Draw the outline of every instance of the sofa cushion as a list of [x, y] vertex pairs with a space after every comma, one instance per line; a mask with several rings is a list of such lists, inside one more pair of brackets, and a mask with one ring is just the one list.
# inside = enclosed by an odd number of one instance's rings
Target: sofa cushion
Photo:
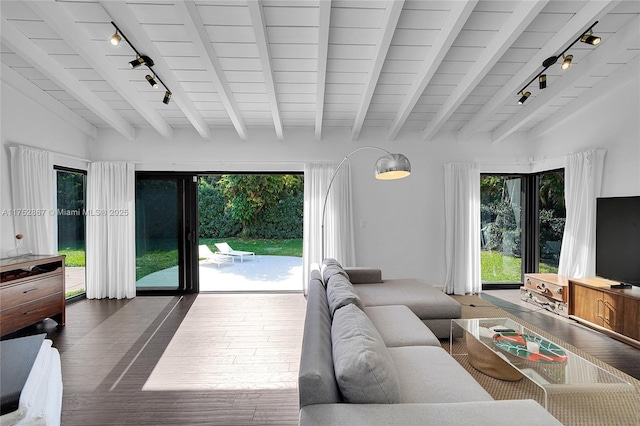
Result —
[[400, 401], [400, 389], [396, 370], [391, 356], [380, 335], [371, 321], [362, 310], [353, 304], [349, 304], [337, 310], [334, 315], [331, 332], [335, 375], [340, 391], [347, 402], [354, 403], [395, 403]]
[[347, 273], [350, 280], [353, 284], [374, 283], [378, 283], [382, 282], [382, 274], [381, 270], [376, 268], [360, 267], [349, 267], [343, 269]]
[[395, 364], [401, 392], [401, 403], [435, 403], [481, 401], [489, 401], [494, 400], [482, 387], [453, 357], [440, 347], [428, 346], [407, 346], [388, 349]]
[[349, 279], [349, 275], [345, 271], [339, 262], [334, 259], [328, 258], [324, 260], [324, 261], [321, 267], [321, 271], [324, 283], [326, 285], [329, 279], [333, 276], [337, 274], [341, 275], [348, 279]]
[[337, 274], [330, 277], [326, 285], [327, 285], [326, 289], [329, 309], [331, 316], [333, 317], [337, 309], [349, 304], [353, 304], [361, 308], [363, 307], [361, 301], [349, 280], [342, 275]]
[[388, 306], [379, 306], [365, 307], [363, 310], [372, 321], [381, 336], [387, 347], [410, 346], [421, 346], [423, 345], [440, 346], [440, 341], [433, 333], [410, 309], [403, 305], [390, 305]]
[[341, 398], [335, 377], [333, 366], [331, 334], [331, 320], [328, 309], [325, 288], [319, 278], [310, 280], [308, 289], [306, 313], [298, 378], [299, 400], [301, 407], [313, 404], [324, 404], [341, 402]]

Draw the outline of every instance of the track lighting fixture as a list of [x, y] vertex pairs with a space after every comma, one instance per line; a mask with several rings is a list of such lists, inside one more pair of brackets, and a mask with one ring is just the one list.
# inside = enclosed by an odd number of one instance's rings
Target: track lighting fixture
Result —
[[569, 69], [572, 63], [573, 55], [563, 55], [563, 62], [561, 66], [562, 70], [566, 70]]
[[547, 78], [546, 74], [543, 74], [538, 77], [539, 82], [539, 88], [541, 89], [545, 89], [547, 85], [546, 82]]
[[152, 75], [146, 75], [146, 79], [153, 88], [156, 89], [160, 86], [158, 84], [155, 80]]
[[589, 29], [587, 33], [583, 34], [580, 40], [581, 42], [595, 46], [601, 42], [601, 37], [597, 36], [594, 36], [593, 33], [592, 29]]
[[149, 56], [143, 55], [133, 46], [124, 33], [120, 30], [116, 24], [112, 21], [111, 24], [115, 27], [115, 32], [109, 41], [113, 46], [117, 46], [123, 38], [136, 54], [136, 58], [129, 62], [129, 66], [132, 70], [141, 66], [146, 66], [152, 73], [145, 76], [147, 82], [155, 89], [159, 88], [160, 83], [165, 89], [165, 95], [163, 101], [164, 104], [169, 104], [171, 97], [171, 92], [169, 89], [160, 78], [153, 70], [154, 62]]
[[522, 96], [517, 103], [521, 105], [528, 99], [531, 94], [532, 93], [528, 91], [526, 92], [521, 92]]
[[525, 90], [538, 78], [539, 89], [545, 89], [547, 86], [547, 76], [545, 72], [547, 69], [557, 63], [560, 58], [562, 58], [561, 69], [563, 70], [567, 70], [572, 66], [573, 55], [565, 53], [579, 41], [588, 44], [595, 46], [601, 42], [601, 38], [593, 35], [593, 27], [599, 22], [596, 21], [576, 39], [557, 55], [551, 56], [544, 60], [542, 64], [543, 69], [537, 74], [516, 94], [522, 98], [519, 98], [518, 104], [523, 104], [531, 94], [530, 92]]
[[111, 45], [116, 46], [118, 46], [121, 40], [121, 35], [120, 37], [119, 33], [117, 29], [116, 31], [113, 35], [110, 40]]

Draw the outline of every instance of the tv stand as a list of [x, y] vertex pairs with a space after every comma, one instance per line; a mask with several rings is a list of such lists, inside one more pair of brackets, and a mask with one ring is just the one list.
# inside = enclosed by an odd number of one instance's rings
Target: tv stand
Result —
[[612, 287], [620, 283], [602, 278], [588, 278], [586, 279], [569, 279], [569, 317], [631, 345], [640, 348], [640, 287], [623, 288]]

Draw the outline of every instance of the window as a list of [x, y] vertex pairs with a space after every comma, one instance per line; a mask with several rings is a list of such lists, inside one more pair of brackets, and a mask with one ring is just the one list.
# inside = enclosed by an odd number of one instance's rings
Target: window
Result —
[[65, 293], [67, 298], [80, 295], [85, 293], [85, 217], [86, 171], [66, 169], [55, 167], [56, 183], [57, 241], [58, 253], [66, 255], [65, 264], [66, 275], [65, 280]]
[[485, 174], [481, 176], [481, 272], [483, 284], [504, 286], [512, 284], [518, 287], [522, 282], [524, 272], [557, 272], [561, 244], [565, 220], [564, 187], [564, 170], [555, 170], [536, 174], [502, 175]]

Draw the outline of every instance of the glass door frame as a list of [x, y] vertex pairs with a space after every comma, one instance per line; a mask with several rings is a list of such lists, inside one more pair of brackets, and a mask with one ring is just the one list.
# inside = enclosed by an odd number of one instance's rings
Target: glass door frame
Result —
[[178, 224], [179, 233], [177, 237], [178, 249], [178, 261], [179, 277], [178, 288], [172, 288], [167, 290], [155, 289], [148, 290], [136, 288], [136, 295], [167, 295], [193, 293], [199, 293], [198, 254], [198, 229], [198, 214], [197, 210], [198, 200], [197, 179], [198, 175], [194, 173], [178, 172], [146, 171], [136, 171], [136, 186], [139, 179], [163, 179], [176, 180], [178, 185], [177, 203], [178, 207]]

